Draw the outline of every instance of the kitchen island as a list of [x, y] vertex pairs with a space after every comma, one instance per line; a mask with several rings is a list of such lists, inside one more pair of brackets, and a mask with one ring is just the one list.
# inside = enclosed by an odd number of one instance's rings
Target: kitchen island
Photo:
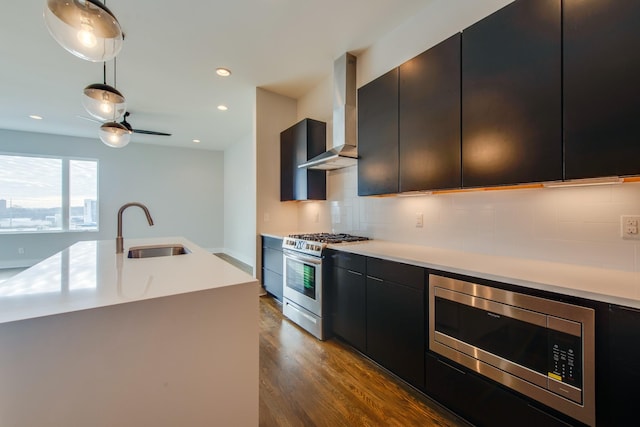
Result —
[[[228, 426], [253, 426], [258, 424], [258, 285], [254, 278], [183, 238], [126, 239], [124, 254], [116, 254], [114, 240], [80, 242], [43, 261], [0, 285], [0, 424], [4, 427], [40, 426]], [[130, 246], [177, 243], [189, 248], [190, 254], [137, 259], [126, 258]]]

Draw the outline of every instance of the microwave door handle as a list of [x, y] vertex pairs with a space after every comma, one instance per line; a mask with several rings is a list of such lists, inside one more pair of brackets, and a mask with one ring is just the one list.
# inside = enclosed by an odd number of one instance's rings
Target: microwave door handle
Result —
[[297, 255], [295, 255], [289, 252], [284, 253], [285, 258], [287, 258], [292, 259], [297, 261], [309, 263], [319, 265], [321, 264], [321, 260], [319, 259]]

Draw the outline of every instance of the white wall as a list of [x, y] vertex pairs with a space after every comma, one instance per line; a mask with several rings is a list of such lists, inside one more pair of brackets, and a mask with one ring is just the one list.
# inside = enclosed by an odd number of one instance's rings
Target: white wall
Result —
[[[128, 202], [135, 201], [144, 203], [149, 209], [156, 225], [149, 228], [142, 210], [134, 207], [125, 211], [123, 225], [125, 244], [127, 238], [162, 236], [183, 236], [203, 247], [211, 249], [222, 248], [224, 241], [223, 223], [224, 171], [223, 152], [164, 147], [132, 143], [122, 149], [114, 149], [107, 147], [97, 139], [78, 138], [43, 134], [0, 130], [0, 152], [68, 156], [99, 159], [99, 209], [100, 231], [92, 233], [86, 232], [0, 235], [0, 267], [29, 266], [80, 240], [114, 239], [116, 235], [116, 218], [119, 207]], [[24, 248], [24, 255], [18, 255], [18, 248]]]
[[256, 145], [256, 196], [256, 270], [257, 277], [261, 277], [261, 254], [260, 233], [284, 233], [295, 232], [298, 228], [297, 202], [280, 202], [280, 132], [296, 123], [296, 112], [297, 104], [295, 100], [257, 87], [256, 94], [255, 129]]
[[[478, 253], [553, 261], [630, 271], [640, 271], [640, 242], [624, 240], [620, 238], [620, 215], [627, 214], [640, 215], [640, 183], [591, 187], [470, 192], [410, 197], [357, 197], [357, 168], [353, 167], [330, 173], [329, 181], [329, 200], [324, 204], [331, 226], [336, 232], [349, 232], [385, 240]], [[312, 227], [314, 223], [314, 213], [301, 209], [300, 222]], [[415, 227], [417, 213], [423, 214], [424, 228]]]
[[256, 175], [255, 138], [254, 134], [249, 134], [245, 138], [230, 145], [224, 152], [224, 245], [226, 253], [251, 266], [255, 266], [256, 247], [256, 223], [255, 219], [256, 205]]
[[[328, 201], [299, 204], [298, 223], [300, 230], [350, 232], [379, 239], [472, 252], [546, 260], [640, 272], [640, 244], [619, 238], [619, 217], [623, 214], [640, 214], [640, 184], [626, 184], [614, 186], [474, 192], [414, 197], [357, 197], [357, 166], [328, 173]], [[419, 13], [358, 56], [358, 86], [363, 85], [505, 5], [512, 0], [461, 0], [455, 1], [435, 0]], [[331, 116], [331, 87], [324, 81], [298, 101], [298, 118], [312, 114]], [[424, 228], [415, 228], [416, 213], [424, 216]]]

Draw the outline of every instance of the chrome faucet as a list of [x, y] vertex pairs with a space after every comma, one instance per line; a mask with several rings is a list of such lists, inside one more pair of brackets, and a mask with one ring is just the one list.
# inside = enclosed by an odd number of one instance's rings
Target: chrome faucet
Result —
[[141, 208], [144, 212], [147, 218], [148, 224], [152, 227], [154, 224], [152, 218], [148, 209], [145, 205], [135, 202], [130, 202], [132, 203], [127, 203], [120, 208], [117, 215], [117, 226], [116, 249], [116, 253], [123, 253], [123, 249], [122, 222], [122, 217], [124, 210], [131, 206], [137, 206]]

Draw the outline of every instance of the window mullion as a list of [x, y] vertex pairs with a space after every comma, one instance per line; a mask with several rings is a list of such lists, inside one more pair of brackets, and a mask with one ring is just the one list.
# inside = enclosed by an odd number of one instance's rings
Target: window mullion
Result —
[[68, 158], [64, 158], [62, 161], [62, 210], [61, 214], [62, 222], [62, 230], [67, 232], [70, 228], [70, 168], [69, 166], [70, 162]]

